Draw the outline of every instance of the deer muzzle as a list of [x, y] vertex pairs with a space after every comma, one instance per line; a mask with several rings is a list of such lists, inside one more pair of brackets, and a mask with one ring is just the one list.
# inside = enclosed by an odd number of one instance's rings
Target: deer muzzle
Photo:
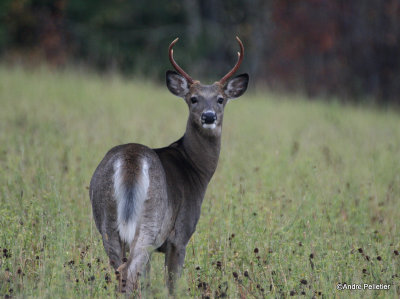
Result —
[[202, 113], [201, 119], [203, 126], [206, 125], [211, 125], [216, 123], [217, 117], [216, 113], [213, 111], [209, 110]]

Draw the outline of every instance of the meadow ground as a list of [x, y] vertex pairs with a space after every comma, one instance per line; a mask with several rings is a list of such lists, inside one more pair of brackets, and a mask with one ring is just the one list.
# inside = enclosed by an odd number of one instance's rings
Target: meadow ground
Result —
[[[398, 113], [359, 107], [347, 107], [332, 103], [312, 102], [299, 98], [250, 91], [240, 99], [229, 103], [225, 111], [222, 151], [218, 168], [206, 194], [197, 230], [188, 244], [184, 270], [178, 286], [178, 298], [259, 298], [299, 296], [323, 298], [374, 297], [399, 298], [400, 290], [400, 117]], [[93, 171], [108, 149], [117, 144], [135, 142], [155, 147], [165, 146], [182, 136], [186, 123], [187, 109], [183, 101], [169, 93], [166, 88], [141, 81], [127, 80], [117, 76], [100, 76], [78, 71], [53, 72], [46, 69], [32, 71], [0, 67], [0, 296], [49, 298], [118, 297], [115, 280], [93, 221], [87, 188]], [[163, 255], [154, 253], [152, 263], [150, 298], [165, 298]], [[337, 291], [337, 283], [352, 283], [391, 284], [389, 291], [348, 290]]]

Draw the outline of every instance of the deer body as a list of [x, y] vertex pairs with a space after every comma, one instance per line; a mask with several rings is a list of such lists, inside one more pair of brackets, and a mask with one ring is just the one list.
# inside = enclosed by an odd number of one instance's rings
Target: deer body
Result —
[[[167, 284], [171, 293], [173, 289], [174, 280], [180, 273], [184, 261], [186, 246], [195, 229], [200, 215], [201, 205], [208, 185], [216, 169], [220, 151], [221, 133], [224, 107], [229, 99], [238, 97], [246, 91], [248, 80], [248, 74], [237, 76], [226, 83], [222, 80], [211, 85], [203, 85], [193, 80], [177, 66], [172, 56], [172, 48], [176, 40], [170, 45], [170, 60], [179, 73], [167, 71], [167, 86], [172, 93], [183, 98], [189, 106], [189, 116], [184, 137], [164, 148], [152, 149], [140, 144], [127, 144], [114, 147], [105, 156], [95, 171], [90, 184], [90, 195], [95, 223], [102, 236], [104, 248], [119, 278], [121, 290], [133, 291], [137, 286], [139, 274], [146, 274], [151, 253], [155, 250], [165, 253], [165, 264], [168, 274]], [[129, 256], [125, 258], [126, 248], [129, 248]], [[230, 72], [234, 73], [238, 65]]]

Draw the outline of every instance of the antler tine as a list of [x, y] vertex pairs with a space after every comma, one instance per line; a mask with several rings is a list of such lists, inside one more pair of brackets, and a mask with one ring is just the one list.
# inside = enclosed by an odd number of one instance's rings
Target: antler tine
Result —
[[192, 84], [194, 81], [180, 66], [176, 63], [173, 57], [173, 47], [177, 42], [180, 39], [178, 38], [177, 38], [173, 41], [172, 41], [169, 47], [169, 59], [172, 65], [176, 70], [179, 73], [184, 77], [185, 77], [188, 82]]
[[238, 52], [238, 60], [235, 66], [218, 82], [223, 85], [227, 79], [231, 77], [237, 70], [240, 66], [242, 62], [244, 54], [244, 47], [240, 39], [236, 35], [236, 40], [238, 41], [240, 48], [240, 52]]

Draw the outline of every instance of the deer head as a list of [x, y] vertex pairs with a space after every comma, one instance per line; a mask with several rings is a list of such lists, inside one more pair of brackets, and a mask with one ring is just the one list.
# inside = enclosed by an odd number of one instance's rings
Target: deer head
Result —
[[183, 98], [189, 107], [189, 123], [195, 127], [201, 132], [207, 135], [219, 135], [221, 132], [223, 118], [224, 108], [228, 101], [239, 97], [246, 91], [249, 79], [248, 73], [242, 74], [235, 77], [231, 78], [239, 67], [243, 59], [244, 52], [244, 48], [240, 39], [236, 37], [240, 47], [240, 52], [238, 52], [238, 60], [235, 66], [221, 79], [211, 85], [205, 85], [200, 83], [200, 81], [194, 80], [175, 62], [173, 55], [173, 47], [179, 39], [177, 38], [169, 45], [169, 58], [172, 65], [176, 71], [167, 71], [166, 76], [166, 81], [168, 89], [175, 95]]

